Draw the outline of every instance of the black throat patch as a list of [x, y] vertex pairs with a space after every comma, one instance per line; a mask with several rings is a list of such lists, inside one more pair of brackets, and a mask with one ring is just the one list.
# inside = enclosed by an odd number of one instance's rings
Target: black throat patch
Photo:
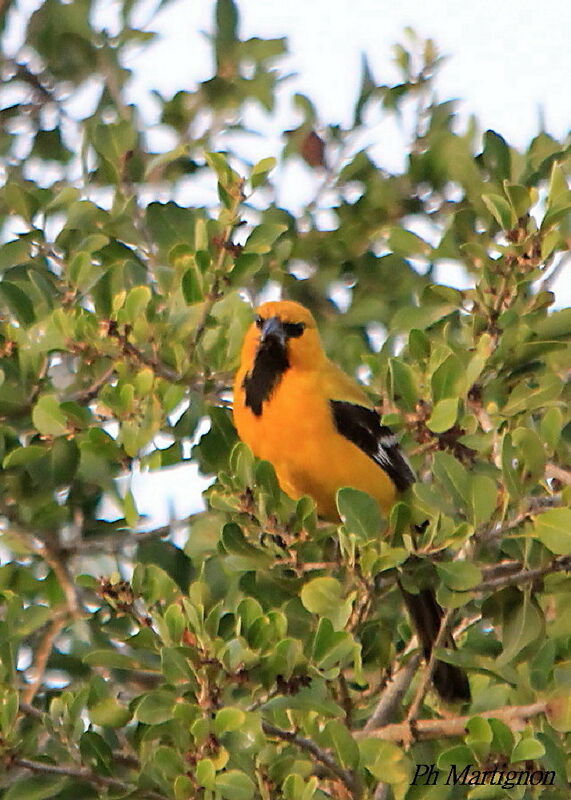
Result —
[[244, 378], [243, 385], [245, 392], [246, 404], [256, 416], [261, 416], [263, 403], [268, 399], [279, 382], [281, 377], [290, 366], [286, 350], [280, 342], [274, 337], [268, 337], [260, 346], [257, 352], [253, 368]]

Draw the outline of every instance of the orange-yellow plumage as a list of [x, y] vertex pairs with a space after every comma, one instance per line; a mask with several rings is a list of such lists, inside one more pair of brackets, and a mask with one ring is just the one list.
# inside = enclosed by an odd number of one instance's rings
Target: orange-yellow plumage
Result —
[[325, 356], [314, 319], [308, 310], [293, 301], [267, 302], [255, 312], [263, 319], [277, 317], [284, 322], [302, 323], [306, 326], [303, 335], [288, 342], [289, 366], [264, 404], [262, 413], [257, 415], [247, 406], [244, 379], [252, 369], [260, 341], [260, 331], [254, 322], [247, 332], [241, 354], [241, 362], [234, 382], [234, 421], [240, 438], [249, 445], [255, 455], [272, 463], [282, 489], [294, 499], [308, 494], [315, 500], [319, 515], [329, 519], [336, 519], [336, 491], [345, 485], [366, 492], [375, 498], [383, 510], [387, 511], [394, 502], [397, 490], [385, 471], [358, 447], [336, 430], [330, 407], [330, 400], [344, 401], [368, 408], [372, 406], [363, 390], [338, 367]]

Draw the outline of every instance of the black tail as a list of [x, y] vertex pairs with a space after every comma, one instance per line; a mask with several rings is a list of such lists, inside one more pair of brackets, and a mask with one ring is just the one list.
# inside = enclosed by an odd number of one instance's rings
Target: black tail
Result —
[[[425, 658], [429, 659], [434, 642], [437, 637], [444, 612], [437, 602], [434, 592], [430, 589], [423, 589], [417, 594], [412, 594], [404, 590], [401, 585], [401, 589], [406, 606], [411, 617], [422, 647]], [[436, 660], [432, 678], [434, 686], [441, 698], [447, 702], [456, 701], [469, 701], [471, 697], [468, 679], [466, 674], [460, 667]], [[455, 649], [455, 643], [450, 633], [443, 643], [448, 648]]]

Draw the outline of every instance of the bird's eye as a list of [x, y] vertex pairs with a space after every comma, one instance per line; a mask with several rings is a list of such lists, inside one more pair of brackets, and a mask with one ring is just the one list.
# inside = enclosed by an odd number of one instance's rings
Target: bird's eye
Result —
[[262, 328], [264, 324], [264, 320], [261, 316], [257, 316], [255, 319], [255, 324], [257, 328], [262, 329]]
[[305, 329], [305, 325], [302, 321], [298, 323], [284, 323], [283, 327], [287, 337], [290, 338], [299, 338], [303, 333]]

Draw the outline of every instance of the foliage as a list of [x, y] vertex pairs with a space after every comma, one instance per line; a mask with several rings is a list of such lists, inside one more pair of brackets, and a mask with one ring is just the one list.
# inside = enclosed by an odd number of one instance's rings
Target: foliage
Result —
[[[217, 0], [213, 39], [213, 76], [168, 98], [155, 93], [160, 124], [176, 144], [166, 152], [150, 152], [146, 120], [130, 101], [125, 54], [153, 37], [131, 23], [135, 3], [123, 0], [116, 34], [95, 27], [92, 0], [44, 0], [27, 24], [25, 47], [3, 67], [12, 85], [4, 91], [0, 143], [7, 182], [0, 193], [3, 241], [0, 251], [0, 414], [2, 538], [0, 672], [1, 796], [6, 799], [120, 797], [230, 800], [314, 798], [489, 798], [497, 789], [475, 785], [410, 786], [417, 764], [554, 771], [555, 785], [502, 789], [502, 797], [568, 798], [566, 766], [569, 751], [571, 655], [569, 440], [570, 309], [554, 310], [550, 282], [565, 267], [571, 233], [570, 146], [541, 131], [521, 153], [494, 131], [461, 130], [452, 102], [438, 102], [433, 87], [439, 61], [434, 44], [409, 37], [394, 50], [402, 78], [394, 85], [379, 85], [365, 62], [352, 126], [320, 125], [310, 98], [293, 98], [300, 119], [278, 154], [259, 140], [260, 162], [249, 165], [241, 155], [239, 133], [253, 104], [272, 114], [281, 78], [275, 63], [287, 52], [284, 39], [241, 39], [234, 0]], [[270, 467], [237, 443], [228, 407], [228, 390], [253, 300], [275, 285], [316, 312], [328, 353], [349, 372], [360, 376], [401, 439], [421, 479], [383, 522], [367, 497], [347, 488], [338, 495], [344, 522], [338, 528], [318, 522], [308, 497], [295, 503], [280, 492]], [[438, 654], [468, 669], [474, 698], [465, 718], [443, 714], [436, 696], [425, 692], [413, 637], [396, 586], [397, 576], [408, 589], [431, 583], [456, 626], [459, 649]], [[163, 530], [142, 533], [134, 496], [119, 491], [121, 476], [190, 462], [216, 477], [205, 512]], [[404, 171], [391, 175], [354, 143], [379, 118], [411, 114], [415, 115]], [[298, 218], [276, 203], [275, 164], [300, 159], [316, 193]], [[192, 206], [179, 198], [215, 182], [220, 196], [217, 208]], [[112, 523], [99, 518], [102, 497], [115, 496], [122, 516]], [[470, 284], [464, 291], [451, 287], [448, 272], [461, 266]], [[95, 100], [87, 116], [78, 115], [73, 102], [89, 91]], [[389, 701], [390, 675], [403, 680], [396, 704]]]

